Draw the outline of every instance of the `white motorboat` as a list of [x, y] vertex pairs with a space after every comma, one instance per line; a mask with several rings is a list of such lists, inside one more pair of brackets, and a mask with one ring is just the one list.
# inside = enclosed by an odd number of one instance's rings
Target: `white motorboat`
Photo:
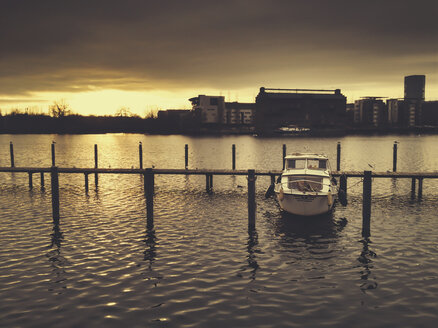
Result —
[[318, 154], [304, 153], [295, 153], [285, 157], [285, 168], [274, 189], [281, 209], [291, 214], [303, 216], [311, 216], [323, 214], [331, 211], [337, 196], [337, 190], [336, 181], [331, 175], [330, 165], [327, 156]]

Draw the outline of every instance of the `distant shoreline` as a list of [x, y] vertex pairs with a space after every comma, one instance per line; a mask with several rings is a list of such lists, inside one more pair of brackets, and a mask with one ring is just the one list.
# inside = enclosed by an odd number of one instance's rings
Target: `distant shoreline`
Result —
[[339, 137], [356, 135], [361, 136], [373, 136], [396, 135], [433, 135], [438, 134], [438, 127], [417, 127], [413, 128], [376, 129], [350, 129], [341, 129], [337, 130], [327, 129], [317, 129], [304, 133], [271, 133], [259, 134], [255, 132], [241, 131], [197, 131], [175, 132], [163, 131], [165, 132], [153, 131], [154, 132], [140, 129], [105, 129], [87, 130], [81, 129], [76, 131], [71, 129], [64, 131], [58, 129], [45, 131], [41, 130], [35, 131], [30, 131], [26, 129], [10, 130], [0, 130], [0, 135], [39, 135], [46, 134], [69, 135], [104, 134], [120, 133], [131, 134], [160, 135], [174, 135], [197, 136], [220, 136], [243, 135], [252, 135], [258, 137], [265, 137], [269, 138], [284, 137], [296, 138], [303, 137]]
[[96, 134], [119, 133], [134, 133], [154, 135], [222, 136], [231, 135], [252, 135], [262, 137], [340, 137], [350, 135], [363, 135], [367, 136], [380, 135], [405, 135], [438, 134], [438, 126], [398, 127], [351, 127], [311, 128], [305, 131], [292, 131], [288, 132], [272, 131], [265, 133], [258, 133], [253, 127], [245, 125], [225, 126], [216, 125], [208, 126], [197, 124], [193, 121], [187, 121], [182, 124], [177, 122], [161, 120], [155, 117], [143, 118], [136, 116], [125, 117], [111, 116], [88, 116], [72, 115], [61, 117], [53, 117], [45, 115], [33, 115], [20, 114], [0, 116], [0, 134]]

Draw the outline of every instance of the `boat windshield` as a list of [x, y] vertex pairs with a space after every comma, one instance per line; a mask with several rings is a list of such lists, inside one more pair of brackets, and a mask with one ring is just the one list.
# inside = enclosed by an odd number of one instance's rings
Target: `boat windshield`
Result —
[[306, 166], [306, 159], [288, 159], [287, 162], [287, 168], [290, 169], [304, 169]]
[[313, 169], [326, 170], [327, 168], [327, 160], [325, 159], [288, 159], [287, 162], [287, 169], [305, 169], [303, 168]]
[[321, 191], [323, 187], [323, 179], [322, 177], [312, 176], [289, 176], [288, 179], [288, 185], [289, 189], [293, 189], [298, 190], [302, 192], [314, 192]]
[[316, 159], [308, 159], [307, 162], [307, 168], [310, 169], [319, 169], [324, 170], [327, 168], [327, 164], [326, 160]]

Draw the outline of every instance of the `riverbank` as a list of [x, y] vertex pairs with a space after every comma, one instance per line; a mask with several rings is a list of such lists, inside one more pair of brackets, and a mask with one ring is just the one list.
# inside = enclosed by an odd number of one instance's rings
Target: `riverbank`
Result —
[[369, 127], [313, 128], [295, 131], [275, 131], [264, 133], [257, 132], [253, 126], [244, 125], [228, 126], [201, 126], [191, 121], [176, 123], [163, 120], [154, 117], [144, 118], [137, 116], [126, 117], [108, 116], [88, 116], [72, 115], [61, 117], [53, 117], [45, 115], [35, 115], [20, 114], [14, 115], [0, 116], [0, 134], [91, 134], [114, 133], [137, 133], [157, 135], [232, 135], [253, 135], [265, 137], [340, 137], [350, 135], [390, 135], [395, 134], [400, 135], [438, 134], [438, 126], [423, 126], [403, 128], [397, 127], [381, 127], [377, 128]]

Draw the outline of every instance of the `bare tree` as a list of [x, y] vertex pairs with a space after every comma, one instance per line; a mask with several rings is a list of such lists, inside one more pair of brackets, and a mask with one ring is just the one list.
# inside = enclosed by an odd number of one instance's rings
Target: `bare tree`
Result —
[[121, 107], [116, 111], [115, 116], [120, 117], [130, 117], [132, 116], [132, 112], [131, 112], [129, 107]]
[[147, 119], [153, 119], [158, 117], [158, 114], [159, 108], [149, 108], [144, 111], [145, 117]]
[[62, 99], [58, 101], [54, 101], [52, 105], [49, 106], [49, 111], [50, 115], [57, 118], [66, 116], [71, 114], [71, 112], [70, 105], [66, 103], [64, 99]]

